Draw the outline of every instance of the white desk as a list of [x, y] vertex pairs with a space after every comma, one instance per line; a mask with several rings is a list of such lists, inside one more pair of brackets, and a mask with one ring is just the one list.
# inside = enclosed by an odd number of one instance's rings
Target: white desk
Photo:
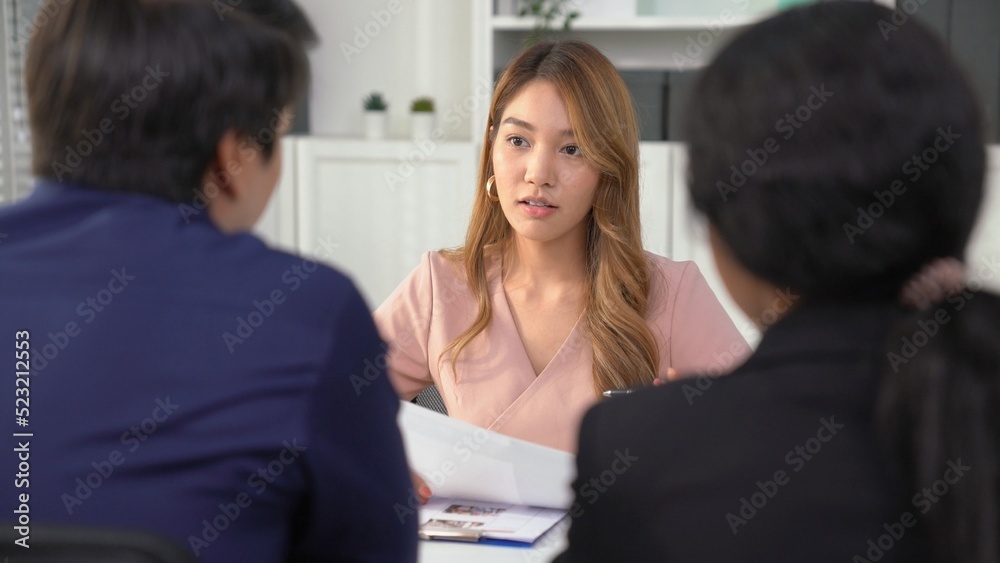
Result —
[[483, 563], [547, 563], [567, 548], [566, 536], [571, 520], [567, 517], [545, 534], [530, 548], [508, 547], [489, 545], [481, 545], [469, 543], [420, 540], [418, 558], [419, 563], [466, 563], [470, 562]]

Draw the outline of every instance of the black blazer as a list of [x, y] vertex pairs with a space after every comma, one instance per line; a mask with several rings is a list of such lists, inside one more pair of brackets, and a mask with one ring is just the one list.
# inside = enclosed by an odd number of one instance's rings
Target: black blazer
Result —
[[559, 561], [702, 561], [711, 562], [840, 561], [912, 561], [910, 554], [919, 533], [916, 517], [931, 504], [894, 485], [877, 443], [872, 416], [877, 383], [871, 368], [880, 351], [894, 311], [890, 306], [810, 306], [795, 311], [769, 329], [755, 354], [730, 376], [690, 379], [603, 402], [588, 412], [582, 424], [569, 548]]

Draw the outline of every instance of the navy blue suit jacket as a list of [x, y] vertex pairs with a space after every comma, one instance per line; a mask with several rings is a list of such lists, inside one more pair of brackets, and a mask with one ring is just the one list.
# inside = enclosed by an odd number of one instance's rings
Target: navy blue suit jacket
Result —
[[[253, 235], [224, 235], [202, 213], [192, 216], [171, 203], [151, 197], [42, 183], [28, 200], [0, 210], [0, 350], [6, 349], [4, 396], [7, 411], [2, 520], [25, 517], [10, 511], [27, 503], [30, 523], [63, 523], [142, 528], [163, 534], [190, 548], [203, 561], [413, 561], [416, 556], [416, 521], [397, 517], [408, 498], [409, 478], [396, 418], [398, 400], [382, 370], [386, 354], [364, 302], [346, 276], [300, 257], [269, 249]], [[30, 376], [15, 378], [17, 352], [30, 357]], [[19, 481], [16, 448], [27, 451], [29, 469]]]

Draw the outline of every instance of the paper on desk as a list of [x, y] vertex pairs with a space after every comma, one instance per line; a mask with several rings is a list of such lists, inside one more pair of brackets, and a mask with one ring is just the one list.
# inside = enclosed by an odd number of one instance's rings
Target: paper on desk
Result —
[[573, 455], [566, 452], [505, 436], [404, 401], [401, 405], [398, 420], [411, 468], [423, 477], [435, 496], [524, 505], [568, 510], [573, 500], [571, 485], [574, 473]]
[[[467, 501], [434, 497], [420, 509], [421, 531], [430, 536], [428, 539], [444, 539], [449, 535], [477, 536], [481, 538], [495, 539], [532, 544], [566, 516], [566, 511], [562, 510], [530, 507], [503, 503], [488, 503], [481, 501]], [[442, 531], [448, 532], [445, 538], [432, 536]]]

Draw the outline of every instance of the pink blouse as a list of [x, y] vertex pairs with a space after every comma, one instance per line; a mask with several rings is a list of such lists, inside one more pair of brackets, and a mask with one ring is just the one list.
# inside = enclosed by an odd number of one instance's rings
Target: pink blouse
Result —
[[[476, 303], [466, 284], [462, 265], [450, 261], [437, 252], [424, 253], [418, 266], [374, 313], [375, 324], [390, 347], [388, 364], [391, 381], [400, 397], [409, 401], [429, 385], [437, 385], [449, 415], [502, 434], [575, 453], [577, 432], [584, 412], [598, 400], [592, 384], [592, 356], [585, 329], [577, 323], [545, 369], [536, 376], [521, 341], [503, 290], [500, 258], [495, 259], [487, 272], [493, 311], [491, 324], [466, 347], [456, 361], [458, 379], [444, 350], [451, 341], [469, 327], [477, 315]], [[676, 262], [647, 252], [648, 259], [655, 266], [651, 294], [649, 322], [659, 346], [661, 375], [671, 366], [683, 374], [705, 371], [733, 351], [748, 355], [749, 347], [693, 262]]]

